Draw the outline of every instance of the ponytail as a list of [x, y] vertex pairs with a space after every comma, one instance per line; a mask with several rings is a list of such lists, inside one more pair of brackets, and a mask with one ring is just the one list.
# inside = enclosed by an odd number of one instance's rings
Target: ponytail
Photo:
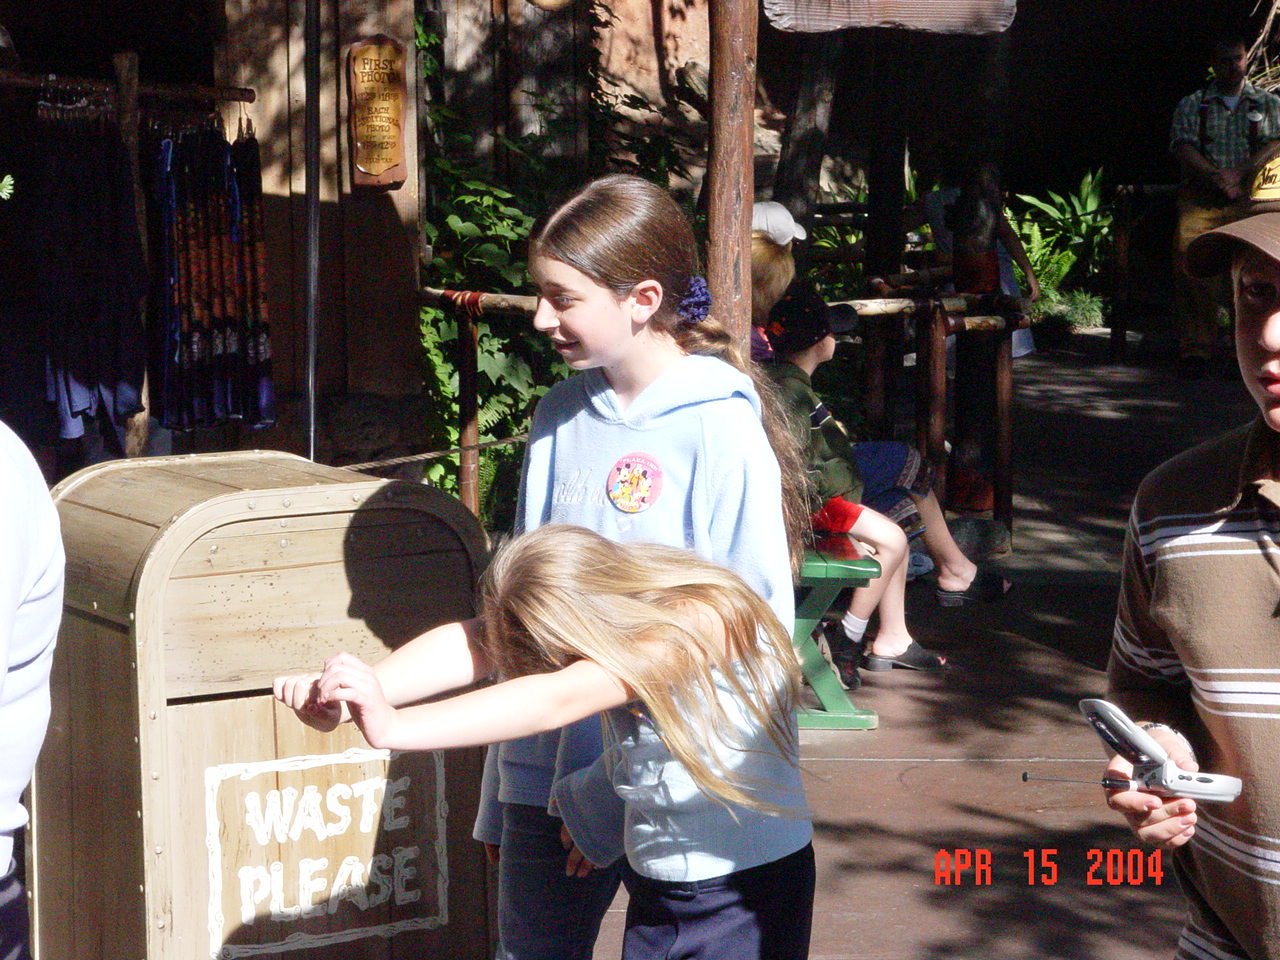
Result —
[[763, 371], [759, 365], [745, 358], [738, 340], [712, 312], [703, 322], [695, 324], [679, 323], [669, 332], [685, 353], [716, 357], [750, 377], [761, 403], [763, 429], [781, 470], [782, 506], [793, 576], [798, 574], [810, 536], [810, 519], [807, 460], [794, 432], [789, 428], [777, 386]]

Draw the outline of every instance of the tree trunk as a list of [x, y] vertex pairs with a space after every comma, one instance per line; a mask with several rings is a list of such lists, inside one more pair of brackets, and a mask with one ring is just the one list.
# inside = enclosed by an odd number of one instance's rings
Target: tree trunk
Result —
[[872, 127], [863, 137], [867, 145], [868, 219], [865, 267], [867, 277], [895, 274], [901, 272], [904, 247], [904, 219], [906, 146], [906, 105], [899, 100], [908, 89], [907, 59], [910, 49], [906, 39], [898, 31], [878, 30], [873, 41]]
[[846, 33], [842, 31], [803, 35], [803, 53], [800, 68], [804, 81], [799, 88], [795, 105], [787, 122], [774, 179], [773, 198], [788, 208], [799, 222], [808, 221], [817, 201], [821, 168], [825, 155], [837, 74], [843, 58]]

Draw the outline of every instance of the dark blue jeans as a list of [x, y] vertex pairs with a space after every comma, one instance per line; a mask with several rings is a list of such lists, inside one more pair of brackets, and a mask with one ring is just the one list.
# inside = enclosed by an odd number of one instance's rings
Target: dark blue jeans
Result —
[[663, 882], [639, 875], [629, 867], [624, 867], [624, 879], [630, 896], [622, 960], [807, 960], [809, 948], [815, 880], [813, 846], [808, 846], [776, 861], [708, 880], [691, 882]]
[[24, 890], [16, 872], [16, 864], [11, 862], [8, 866], [9, 873], [0, 882], [0, 960], [31, 960], [28, 945], [29, 928], [27, 904]]
[[618, 888], [621, 876], [620, 862], [582, 878], [565, 876], [566, 852], [560, 840], [561, 821], [538, 807], [520, 804], [504, 804], [499, 866], [498, 922], [500, 941], [497, 960], [591, 960], [600, 924]]

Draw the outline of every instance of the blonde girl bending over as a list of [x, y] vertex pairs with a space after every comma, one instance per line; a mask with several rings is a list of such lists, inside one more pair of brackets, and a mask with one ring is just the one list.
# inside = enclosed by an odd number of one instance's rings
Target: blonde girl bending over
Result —
[[[679, 957], [733, 960], [798, 960], [807, 956], [814, 880], [810, 823], [798, 771], [794, 708], [799, 688], [798, 667], [788, 634], [766, 603], [737, 576], [684, 550], [652, 545], [620, 545], [582, 528], [550, 524], [510, 542], [499, 552], [482, 581], [483, 634], [474, 638], [475, 658], [506, 681], [440, 702], [399, 708], [390, 705], [372, 668], [346, 653], [330, 659], [319, 679], [277, 680], [276, 695], [290, 707], [323, 711], [344, 703], [372, 747], [406, 750], [428, 750], [493, 743], [554, 729], [603, 711], [607, 746], [596, 763], [557, 782], [552, 801], [562, 811], [582, 808], [587, 828], [574, 836], [583, 855], [602, 864], [625, 855], [624, 878], [630, 897], [623, 954], [625, 960]], [[625, 830], [619, 835], [609, 805], [620, 805]]]

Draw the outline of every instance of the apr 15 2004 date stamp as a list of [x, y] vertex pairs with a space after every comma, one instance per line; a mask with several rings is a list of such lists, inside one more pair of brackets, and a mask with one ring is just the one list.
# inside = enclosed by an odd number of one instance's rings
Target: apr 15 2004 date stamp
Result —
[[[1165, 879], [1161, 851], [1136, 848], [1087, 849], [1082, 860], [1077, 853], [1063, 854], [1056, 848], [1028, 848], [1021, 852], [1026, 885], [1052, 886], [1065, 879], [1091, 886], [1138, 886], [1146, 884], [1161, 885]], [[991, 849], [981, 847], [967, 848], [939, 849], [934, 858], [934, 881], [936, 885], [958, 885], [987, 886], [993, 883], [994, 858]]]

